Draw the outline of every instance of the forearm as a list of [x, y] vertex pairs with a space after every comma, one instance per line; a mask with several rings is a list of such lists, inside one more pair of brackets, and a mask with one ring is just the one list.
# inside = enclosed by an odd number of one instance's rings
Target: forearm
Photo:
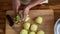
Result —
[[30, 9], [35, 6], [39, 4], [45, 0], [37, 0], [29, 4], [26, 8]]
[[20, 6], [20, 0], [15, 0], [11, 1], [13, 2], [13, 9], [16, 14], [18, 13], [18, 10]]
[[26, 8], [24, 10], [24, 14], [28, 15], [26, 14], [28, 14], [30, 9], [35, 6], [39, 4], [45, 0], [37, 0], [33, 2], [26, 6]]
[[26, 7], [23, 12], [23, 16], [24, 14], [23, 19], [24, 20], [25, 20], [28, 14], [30, 9], [35, 6], [39, 4], [45, 0], [37, 0], [31, 3], [27, 6]]

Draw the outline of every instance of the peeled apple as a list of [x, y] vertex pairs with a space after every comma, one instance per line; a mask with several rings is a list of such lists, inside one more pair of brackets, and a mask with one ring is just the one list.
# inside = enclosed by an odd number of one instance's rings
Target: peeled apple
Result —
[[44, 34], [44, 32], [45, 31], [41, 30], [36, 33], [38, 34]]
[[17, 14], [14, 19], [16, 24], [20, 23], [22, 18], [22, 14]]
[[22, 16], [20, 15], [22, 14], [17, 14], [16, 19], [18, 21], [20, 21]]
[[28, 31], [24, 29], [22, 30], [21, 30], [20, 34], [28, 34]]
[[37, 22], [35, 23], [41, 24], [43, 19], [41, 18], [43, 17], [37, 17], [35, 21]]
[[26, 18], [25, 22], [29, 21], [30, 17], [29, 18], [29, 14]]
[[31, 27], [31, 31], [36, 31], [38, 27], [36, 24], [32, 24]]
[[29, 32], [29, 34], [35, 34], [35, 32]]
[[27, 31], [30, 27], [30, 23], [26, 22], [25, 24], [24, 22], [24, 29], [27, 29]]

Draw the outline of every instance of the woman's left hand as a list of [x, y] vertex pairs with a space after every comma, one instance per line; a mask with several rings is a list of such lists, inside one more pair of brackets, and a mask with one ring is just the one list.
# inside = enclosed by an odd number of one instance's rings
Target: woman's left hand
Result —
[[29, 12], [29, 8], [25, 8], [23, 11], [23, 16], [22, 21], [25, 21], [27, 17]]

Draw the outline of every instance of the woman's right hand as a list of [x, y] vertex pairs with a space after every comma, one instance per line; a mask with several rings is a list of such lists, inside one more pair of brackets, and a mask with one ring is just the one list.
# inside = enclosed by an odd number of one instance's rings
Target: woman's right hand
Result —
[[15, 16], [19, 13], [19, 9], [20, 5], [21, 5], [20, 0], [15, 0], [11, 1], [13, 2], [13, 11], [15, 12]]

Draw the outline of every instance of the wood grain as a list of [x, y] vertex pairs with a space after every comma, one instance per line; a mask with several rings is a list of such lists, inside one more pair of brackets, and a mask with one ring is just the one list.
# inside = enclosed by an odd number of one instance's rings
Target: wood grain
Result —
[[5, 34], [5, 21], [6, 23], [5, 18], [5, 10], [4, 13], [1, 9], [0, 12], [0, 34]]
[[[54, 34], [53, 27], [54, 29], [54, 11], [52, 10], [31, 10], [29, 13], [31, 19], [31, 23], [35, 23], [34, 20], [35, 17], [40, 16], [43, 18], [43, 23], [40, 25], [37, 24], [39, 28], [37, 29], [43, 29], [45, 33], [46, 34]], [[16, 34], [16, 32], [8, 25], [8, 21], [6, 21], [6, 34]], [[12, 17], [12, 14], [15, 12], [11, 11], [8, 11], [8, 15], [9, 13]]]
[[55, 23], [60, 17], [60, 10], [54, 10], [54, 17]]
[[[47, 4], [38, 5], [38, 6], [31, 8], [34, 9], [60, 9], [60, 0], [49, 0], [49, 3]], [[12, 10], [12, 0], [4, 0], [6, 1], [2, 0], [0, 2], [0, 9], [3, 10]], [[20, 10], [24, 8], [23, 4], [21, 8], [20, 6]]]

